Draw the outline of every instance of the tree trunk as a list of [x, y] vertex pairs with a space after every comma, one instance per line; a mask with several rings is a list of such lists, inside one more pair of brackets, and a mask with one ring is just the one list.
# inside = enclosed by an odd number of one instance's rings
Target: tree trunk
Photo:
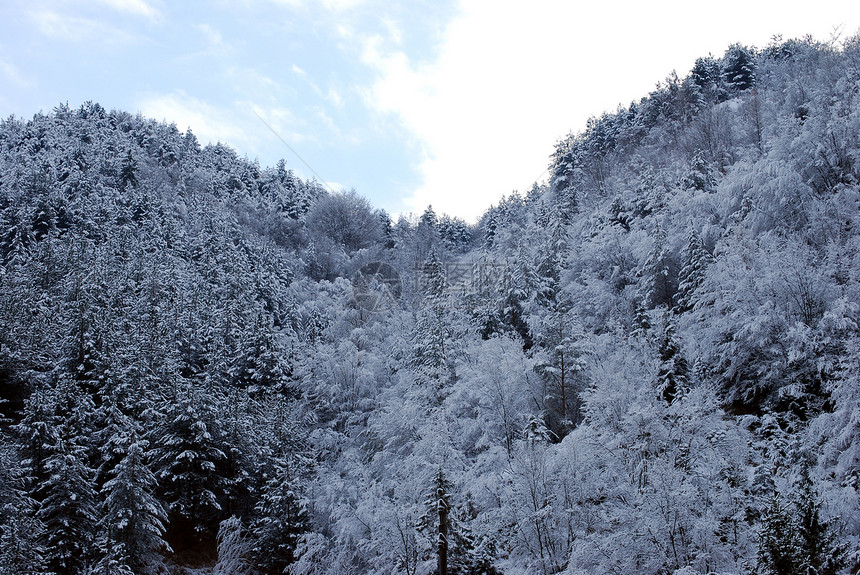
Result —
[[448, 575], [448, 505], [444, 497], [444, 494], [440, 492], [438, 496], [439, 528], [438, 537], [437, 560], [437, 571], [438, 575]]

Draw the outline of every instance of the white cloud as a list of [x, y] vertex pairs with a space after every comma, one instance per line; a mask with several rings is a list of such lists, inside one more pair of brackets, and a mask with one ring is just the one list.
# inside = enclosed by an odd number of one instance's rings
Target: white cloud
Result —
[[230, 66], [225, 69], [225, 76], [228, 80], [228, 86], [241, 87], [241, 90], [236, 89], [237, 92], [247, 93], [252, 94], [258, 97], [266, 97], [273, 98], [282, 87], [273, 79], [269, 76], [262, 73], [253, 67], [241, 66]]
[[277, 138], [292, 146], [299, 145], [311, 140], [306, 134], [297, 130], [300, 124], [296, 117], [289, 109], [275, 106], [271, 107], [265, 107], [249, 101], [237, 102], [240, 107], [250, 109], [258, 119], [258, 128], [270, 130], [274, 132]]
[[130, 44], [138, 39], [139, 35], [135, 32], [121, 30], [103, 21], [88, 18], [72, 16], [47, 9], [30, 12], [29, 16], [34, 22], [39, 32], [48, 37], [66, 41], [80, 42], [85, 41], [95, 41], [104, 45]]
[[305, 82], [313, 91], [317, 96], [326, 101], [336, 108], [342, 108], [343, 104], [343, 99], [338, 90], [332, 87], [328, 88], [327, 92], [324, 92], [310, 77], [307, 72], [296, 64], [292, 64], [291, 71]]
[[287, 6], [293, 8], [308, 8], [315, 4], [321, 5], [330, 12], [343, 12], [357, 8], [365, 4], [367, 0], [266, 0], [274, 4]]
[[388, 34], [390, 41], [397, 45], [401, 45], [403, 41], [403, 32], [396, 22], [389, 18], [383, 18], [382, 22]]
[[280, 5], [284, 5], [295, 8], [301, 7], [307, 4], [306, 0], [267, 0], [274, 4]]
[[43, 10], [31, 13], [31, 17], [35, 22], [40, 32], [45, 35], [50, 37], [77, 40], [83, 39], [91, 34], [97, 26], [96, 22], [82, 18], [71, 18], [56, 12], [49, 10]]
[[325, 96], [325, 100], [337, 108], [342, 108], [344, 103], [342, 98], [340, 94], [335, 88], [330, 88]]
[[208, 24], [203, 23], [201, 24], [197, 24], [193, 27], [200, 32], [212, 46], [223, 46], [223, 36], [219, 31]]
[[144, 0], [98, 0], [103, 4], [107, 5], [116, 10], [138, 16], [141, 16], [153, 21], [159, 20], [161, 16], [160, 11]]
[[120, 30], [109, 22], [100, 6], [105, 6], [119, 12], [146, 19], [152, 22], [160, 21], [162, 13], [148, 0], [97, 0], [94, 6], [90, 5], [91, 10], [69, 10], [75, 6], [68, 6], [63, 2], [33, 2], [30, 6], [29, 16], [43, 35], [64, 40], [79, 41], [97, 39], [104, 43], [126, 43], [140, 37], [136, 32]]
[[292, 72], [304, 79], [305, 78], [307, 77], [307, 73], [301, 68], [295, 64], [293, 64], [291, 68]]
[[15, 85], [21, 87], [28, 87], [34, 84], [24, 76], [15, 65], [4, 58], [2, 52], [2, 48], [0, 48], [0, 74], [6, 83]]
[[[517, 189], [525, 192], [546, 168], [556, 140], [568, 132], [583, 130], [586, 119], [643, 97], [674, 69], [683, 77], [699, 55], [720, 54], [733, 42], [765, 45], [773, 34], [783, 31], [786, 37], [810, 32], [825, 40], [832, 25], [804, 30], [803, 26], [815, 26], [809, 18], [799, 16], [772, 0], [760, 9], [740, 0], [731, 0], [708, 12], [690, 10], [687, 2], [668, 0], [662, 2], [578, 3], [535, 0], [527, 5], [486, 0], [463, 0], [460, 13], [448, 25], [438, 57], [431, 64], [420, 66], [380, 36], [365, 38], [362, 60], [378, 72], [378, 79], [365, 95], [369, 105], [380, 112], [394, 114], [415, 137], [425, 153], [417, 162], [424, 182], [406, 201], [407, 208], [419, 212], [431, 203], [436, 210], [473, 219], [502, 195]], [[837, 0], [823, 0], [824, 11], [816, 10], [818, 22], [843, 19], [847, 6]]]
[[[527, 17], [519, 10], [494, 2], [467, 2], [461, 15], [449, 26], [444, 45], [438, 59], [428, 67], [414, 68], [404, 53], [381, 53], [382, 39], [367, 41], [364, 60], [378, 69], [382, 76], [369, 95], [372, 104], [381, 110], [395, 113], [423, 145], [424, 155], [419, 162], [424, 184], [407, 200], [407, 209], [419, 212], [431, 203], [436, 210], [473, 219], [501, 196], [515, 189], [525, 190], [544, 169], [553, 143], [565, 128], [566, 120], [560, 95], [571, 83], [563, 77], [571, 71], [557, 69], [558, 61], [540, 56], [570, 46], [571, 42], [551, 22], [560, 16], [530, 3]], [[554, 85], [561, 90], [547, 89]]]
[[199, 99], [192, 97], [181, 91], [172, 93], [148, 95], [138, 102], [139, 111], [144, 115], [159, 120], [165, 120], [176, 124], [178, 129], [184, 131], [189, 126], [202, 144], [220, 142], [228, 144], [232, 147], [251, 146], [251, 141], [241, 119], [238, 119], [232, 110], [219, 108]]
[[340, 12], [357, 8], [366, 3], [366, 0], [322, 0], [322, 4], [331, 11]]

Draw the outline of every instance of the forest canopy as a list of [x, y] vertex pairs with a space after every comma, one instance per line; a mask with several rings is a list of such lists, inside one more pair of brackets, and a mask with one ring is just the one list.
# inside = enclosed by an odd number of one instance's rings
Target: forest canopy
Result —
[[838, 574], [860, 568], [860, 37], [835, 44], [778, 39], [763, 49], [733, 44], [722, 57], [702, 56], [684, 78], [672, 74], [640, 101], [591, 119], [583, 131], [560, 138], [550, 159], [549, 183], [510, 193], [472, 225], [432, 210], [394, 220], [355, 191], [334, 192], [297, 176], [284, 162], [264, 168], [221, 143], [201, 146], [192, 132], [90, 102], [0, 124], [0, 574], [83, 573], [380, 574]]

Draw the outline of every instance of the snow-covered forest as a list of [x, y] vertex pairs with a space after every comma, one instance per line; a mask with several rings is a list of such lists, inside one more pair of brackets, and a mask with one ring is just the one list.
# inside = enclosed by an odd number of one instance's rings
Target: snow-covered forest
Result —
[[638, 102], [592, 119], [584, 130], [557, 142], [547, 185], [511, 193], [473, 225], [432, 211], [394, 221], [354, 191], [337, 193], [298, 177], [283, 163], [265, 169], [222, 144], [201, 147], [190, 131], [91, 103], [0, 123], [0, 574], [255, 574], [331, 575], [838, 574], [860, 570], [860, 36], [840, 43], [779, 39], [763, 49], [733, 45], [720, 57], [702, 57], [684, 78], [673, 74]]

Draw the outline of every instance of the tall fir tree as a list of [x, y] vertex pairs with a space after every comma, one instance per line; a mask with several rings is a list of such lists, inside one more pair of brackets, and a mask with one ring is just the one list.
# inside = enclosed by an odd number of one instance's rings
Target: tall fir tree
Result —
[[273, 575], [285, 572], [286, 568], [295, 561], [297, 548], [301, 537], [309, 528], [308, 500], [301, 488], [301, 454], [286, 454], [276, 460], [272, 476], [264, 486], [256, 510], [259, 517], [252, 528], [254, 539], [253, 550], [256, 564], [264, 573]]
[[131, 573], [135, 575], [148, 575], [156, 572], [161, 561], [161, 553], [170, 550], [163, 538], [167, 514], [155, 494], [157, 479], [147, 465], [147, 442], [130, 436], [125, 442], [124, 456], [110, 472], [111, 477], [102, 488], [103, 500], [100, 525], [100, 536], [98, 542], [103, 558], [99, 565], [99, 572], [106, 574]]
[[213, 406], [215, 401], [214, 390], [205, 392], [195, 384], [187, 384], [168, 405], [163, 414], [158, 417], [160, 425], [151, 429], [152, 457], [155, 474], [158, 480], [157, 496], [167, 509], [168, 525], [165, 538], [174, 550], [199, 549], [201, 553], [214, 553], [218, 524], [222, 517], [222, 505], [228, 480], [223, 473], [223, 465], [226, 459]]
[[430, 539], [436, 558], [436, 569], [433, 575], [453, 575], [449, 569], [449, 555], [451, 548], [452, 519], [451, 514], [451, 491], [453, 487], [445, 475], [444, 471], [440, 468], [434, 476], [432, 487], [424, 503], [425, 507], [425, 513], [420, 520], [420, 525]]
[[799, 498], [797, 504], [797, 530], [800, 544], [802, 568], [805, 573], [814, 573], [818, 575], [837, 575], [847, 564], [847, 545], [838, 542], [832, 521], [825, 520], [821, 514], [821, 504], [814, 490], [813, 484], [808, 474], [808, 469], [804, 468], [799, 489]]
[[38, 493], [40, 500], [37, 516], [45, 528], [46, 561], [50, 571], [59, 575], [79, 575], [95, 564], [96, 555], [93, 543], [97, 520], [97, 495], [94, 485], [94, 471], [87, 466], [85, 449], [71, 441], [60, 439], [53, 448], [53, 452], [44, 465], [50, 476], [39, 486]]
[[687, 243], [683, 255], [683, 266], [679, 272], [678, 287], [675, 310], [680, 313], [692, 310], [695, 304], [695, 297], [697, 291], [704, 281], [708, 267], [714, 259], [705, 248], [697, 232], [691, 227], [688, 233]]
[[653, 245], [640, 271], [640, 291], [643, 305], [649, 310], [660, 306], [665, 306], [670, 309], [674, 307], [677, 288], [677, 264], [669, 248], [666, 231], [658, 223], [654, 235]]
[[684, 395], [689, 390], [689, 367], [677, 336], [674, 321], [670, 315], [666, 314], [665, 323], [658, 350], [660, 361], [657, 377], [657, 386], [658, 396], [667, 403], [670, 404]]
[[433, 248], [422, 268], [423, 299], [417, 312], [415, 325], [411, 340], [411, 350], [409, 358], [409, 366], [414, 369], [419, 378], [429, 387], [428, 392], [435, 402], [441, 402], [444, 388], [452, 377], [451, 346], [452, 333], [450, 300], [445, 270], [442, 262]]

